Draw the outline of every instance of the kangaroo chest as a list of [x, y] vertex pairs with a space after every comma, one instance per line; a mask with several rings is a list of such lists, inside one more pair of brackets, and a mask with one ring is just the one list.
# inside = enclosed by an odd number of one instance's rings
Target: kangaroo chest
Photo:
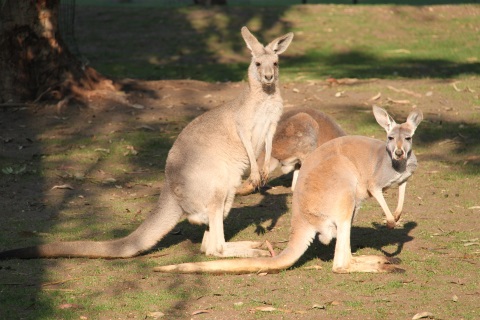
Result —
[[274, 127], [278, 122], [282, 113], [283, 109], [283, 105], [281, 100], [273, 98], [269, 98], [261, 103], [255, 111], [253, 119], [251, 132], [252, 142], [253, 149], [254, 149], [257, 156], [261, 151], [264, 147], [266, 138], [270, 131], [271, 137], [269, 138], [273, 138], [273, 134]]
[[405, 165], [404, 169], [400, 171], [396, 171], [394, 168], [390, 168], [391, 172], [388, 179], [386, 179], [383, 183], [383, 189], [389, 188], [393, 186], [397, 186], [407, 181], [416, 169], [417, 165], [415, 157], [412, 155], [413, 156], [409, 159]]

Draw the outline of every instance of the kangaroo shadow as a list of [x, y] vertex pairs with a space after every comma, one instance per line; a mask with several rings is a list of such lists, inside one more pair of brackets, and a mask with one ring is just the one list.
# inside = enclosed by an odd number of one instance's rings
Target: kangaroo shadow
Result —
[[[265, 234], [276, 227], [280, 218], [288, 211], [287, 201], [288, 193], [275, 195], [270, 193], [262, 192], [263, 197], [259, 204], [241, 206], [242, 202], [250, 202], [250, 199], [240, 197], [235, 201], [240, 202], [240, 206], [232, 209], [227, 217], [224, 221], [224, 231], [226, 241], [229, 241], [239, 233], [253, 225], [255, 228], [250, 237], [243, 240], [254, 240], [260, 235]], [[166, 236], [161, 240], [153, 250], [174, 246], [184, 241], [189, 241], [193, 244], [200, 244], [207, 226], [192, 225], [185, 219], [178, 223], [174, 229]], [[200, 255], [199, 247], [195, 246], [192, 250], [193, 254], [196, 250]]]
[[[412, 221], [403, 224], [403, 228], [389, 229], [385, 226], [376, 222], [372, 223], [372, 227], [364, 227], [352, 226], [351, 235], [351, 248], [353, 255], [360, 249], [371, 248], [381, 252], [384, 256], [391, 257], [397, 256], [402, 252], [405, 243], [412, 241], [415, 238], [410, 235], [411, 231], [416, 228], [418, 224]], [[294, 264], [293, 268], [297, 268], [314, 259], [319, 259], [322, 261], [331, 261], [334, 257], [334, 253], [336, 240], [335, 239], [327, 246], [323, 244], [316, 238], [301, 258]], [[395, 251], [391, 252], [384, 250], [385, 246], [396, 245]]]

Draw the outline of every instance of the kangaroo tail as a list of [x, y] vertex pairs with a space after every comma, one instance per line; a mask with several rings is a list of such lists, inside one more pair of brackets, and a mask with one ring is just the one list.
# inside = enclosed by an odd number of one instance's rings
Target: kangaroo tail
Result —
[[222, 274], [226, 273], [235, 274], [253, 273], [273, 271], [283, 270], [291, 266], [299, 259], [309, 246], [317, 232], [310, 227], [307, 231], [303, 230], [292, 231], [288, 245], [279, 255], [272, 258], [248, 258], [224, 260], [220, 260], [192, 263], [186, 263], [175, 265], [160, 266], [153, 269], [154, 271], [168, 273], [205, 273]]
[[59, 242], [35, 246], [16, 249], [0, 252], [0, 259], [15, 258], [29, 259], [34, 258], [78, 257], [97, 258], [126, 258], [136, 256], [154, 247], [177, 223], [182, 215], [182, 211], [166, 184], [158, 201], [157, 207], [136, 230], [129, 235], [123, 238], [107, 241], [87, 241]]

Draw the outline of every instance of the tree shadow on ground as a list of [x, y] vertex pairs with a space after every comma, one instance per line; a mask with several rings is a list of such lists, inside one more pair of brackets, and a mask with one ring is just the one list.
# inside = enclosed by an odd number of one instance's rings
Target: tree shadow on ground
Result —
[[314, 52], [310, 53], [308, 52], [302, 56], [285, 58], [286, 64], [305, 71], [301, 74], [311, 74], [313, 78], [324, 77], [326, 73], [330, 76], [338, 78], [356, 78], [360, 79], [401, 77], [404, 78], [450, 78], [461, 75], [480, 75], [480, 62], [471, 62], [457, 63], [449, 60], [443, 59], [407, 57], [381, 57], [375, 54], [357, 49], [352, 49], [346, 52], [337, 52], [329, 54], [322, 54]]

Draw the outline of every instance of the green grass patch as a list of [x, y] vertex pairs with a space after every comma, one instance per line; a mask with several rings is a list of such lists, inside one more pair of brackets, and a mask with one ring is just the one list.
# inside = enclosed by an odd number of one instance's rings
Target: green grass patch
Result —
[[[183, 7], [102, 6], [78, 5], [77, 38], [80, 50], [93, 66], [103, 73], [115, 78], [170, 79], [195, 79], [207, 81], [239, 81], [245, 77], [249, 56], [239, 32], [243, 25], [249, 26], [259, 38], [261, 42], [266, 43], [282, 33], [293, 31], [296, 35], [292, 45], [281, 60], [282, 79], [287, 81], [335, 78], [439, 78], [464, 77], [480, 74], [478, 31], [476, 27], [478, 7], [465, 5], [453, 13], [441, 7], [430, 8], [387, 5], [369, 5], [353, 7], [346, 5], [301, 5], [264, 7], [234, 6], [205, 8], [189, 6]], [[98, 33], [97, 29], [106, 29], [112, 32]], [[94, 42], [95, 46], [87, 45]]]

